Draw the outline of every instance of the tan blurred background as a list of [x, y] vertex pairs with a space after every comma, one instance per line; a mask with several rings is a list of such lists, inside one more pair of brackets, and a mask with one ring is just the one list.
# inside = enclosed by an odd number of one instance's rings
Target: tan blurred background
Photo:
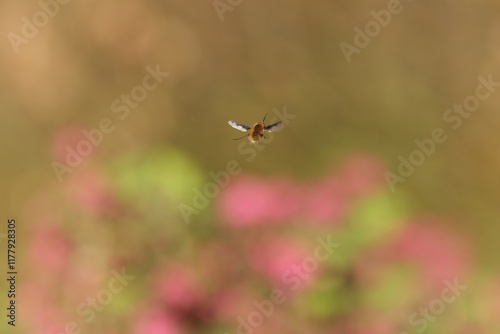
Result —
[[[60, 130], [73, 125], [90, 130], [105, 116], [115, 120], [117, 127], [94, 152], [98, 160], [125, 151], [170, 143], [181, 148], [208, 170], [218, 170], [236, 155], [235, 133], [225, 122], [230, 119], [251, 124], [273, 109], [286, 105], [289, 112], [298, 115], [289, 132], [244, 169], [260, 173], [283, 173], [307, 179], [328, 168], [332, 160], [351, 151], [366, 151], [380, 155], [393, 170], [397, 168], [399, 155], [407, 156], [415, 147], [412, 141], [429, 137], [432, 129], [445, 126], [442, 119], [444, 111], [474, 92], [478, 76], [491, 74], [499, 80], [500, 32], [498, 3], [494, 1], [417, 1], [401, 3], [403, 10], [348, 64], [338, 45], [342, 42], [353, 44], [354, 28], [373, 20], [369, 11], [387, 9], [387, 2], [322, 1], [314, 3], [295, 1], [246, 1], [224, 13], [222, 22], [211, 2], [193, 3], [182, 1], [74, 1], [60, 5], [59, 12], [15, 53], [6, 35], [11, 32], [20, 35], [24, 16], [30, 18], [42, 8], [36, 1], [4, 2], [1, 6], [1, 29], [5, 37], [1, 45], [2, 129], [3, 157], [1, 165], [2, 211], [6, 216], [19, 216], [25, 208], [25, 198], [47, 183], [59, 186], [50, 164], [54, 159], [54, 139]], [[481, 104], [479, 109], [456, 131], [449, 131], [449, 139], [403, 184], [398, 184], [396, 193], [409, 191], [418, 210], [451, 214], [459, 218], [457, 228], [473, 236], [485, 261], [492, 260], [500, 228], [498, 224], [498, 109], [500, 98], [499, 91]], [[142, 82], [146, 66], [157, 66], [172, 74], [121, 122], [111, 110], [110, 103]]]
[[[212, 2], [113, 0], [100, 1], [92, 0], [59, 4], [58, 12], [15, 52], [8, 33], [21, 34], [24, 16], [30, 20], [41, 8], [37, 1], [1, 2], [0, 7], [0, 30], [4, 37], [0, 46], [1, 129], [2, 155], [0, 170], [2, 220], [15, 216], [19, 221], [19, 236], [31, 227], [23, 225], [25, 217], [38, 215], [37, 208], [28, 204], [34, 194], [65, 186], [58, 181], [51, 164], [62, 155], [59, 143], [76, 143], [75, 133], [96, 128], [103, 118], [110, 118], [116, 127], [73, 174], [87, 164], [105, 165], [108, 160], [129, 151], [145, 151], [171, 145], [182, 151], [200, 166], [203, 172], [223, 170], [229, 160], [239, 158], [238, 143], [231, 140], [241, 134], [227, 125], [228, 120], [251, 124], [262, 119], [265, 113], [285, 107], [297, 117], [253, 162], [241, 164], [245, 172], [261, 175], [283, 175], [308, 182], [331, 168], [332, 164], [353, 152], [366, 152], [381, 158], [392, 172], [397, 171], [399, 154], [407, 157], [415, 147], [414, 140], [428, 138], [435, 127], [445, 128], [449, 138], [402, 184], [397, 185], [393, 197], [409, 197], [415, 212], [449, 218], [451, 228], [470, 237], [476, 248], [481, 266], [498, 268], [499, 203], [500, 131], [500, 90], [495, 92], [454, 132], [443, 120], [444, 111], [475, 92], [479, 75], [500, 80], [500, 7], [498, 1], [441, 1], [419, 0], [400, 2], [403, 10], [348, 63], [339, 46], [342, 42], [353, 44], [356, 26], [362, 27], [373, 18], [369, 11], [387, 9], [387, 1], [244, 1], [224, 13], [222, 22]], [[113, 101], [143, 82], [147, 66], [171, 73], [122, 121], [111, 107]]]

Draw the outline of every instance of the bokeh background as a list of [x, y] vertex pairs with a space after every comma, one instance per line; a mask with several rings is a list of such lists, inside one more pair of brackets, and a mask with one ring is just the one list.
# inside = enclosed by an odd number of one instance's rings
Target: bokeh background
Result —
[[[46, 0], [43, 6], [36, 1], [3, 1], [0, 5], [1, 132], [2, 154], [0, 169], [2, 226], [0, 256], [6, 260], [7, 218], [17, 219], [18, 305], [17, 327], [11, 328], [2, 314], [1, 333], [181, 334], [186, 333], [431, 333], [474, 334], [500, 332], [500, 268], [498, 260], [500, 90], [493, 93], [456, 131], [443, 121], [445, 111], [475, 92], [479, 75], [500, 81], [500, 7], [498, 1], [401, 1], [402, 11], [347, 63], [339, 45], [343, 42], [353, 44], [356, 26], [362, 29], [374, 18], [370, 12], [388, 9], [388, 1], [200, 1], [87, 0], [60, 4]], [[413, 174], [391, 192], [384, 175], [388, 171], [397, 173], [400, 155], [407, 158], [416, 147], [414, 141], [425, 139], [439, 126], [448, 136]], [[269, 112], [268, 119], [278, 120], [285, 110], [291, 116], [283, 130], [257, 146], [231, 140], [242, 134], [227, 125], [228, 119], [252, 125]], [[52, 164], [66, 163], [67, 153], [86, 140], [84, 132], [98, 128], [103, 119], [111, 120], [113, 127], [80, 163], [58, 179]], [[111, 104], [143, 82], [148, 67], [171, 73], [127, 114], [115, 111]], [[319, 237], [341, 245], [300, 281], [300, 287], [292, 292], [286, 278], [292, 268], [315, 254]], [[54, 14], [15, 49], [11, 43], [12, 33], [21, 36], [24, 23], [46, 7]], [[254, 302], [270, 299], [273, 289], [282, 289], [287, 299], [261, 320]], [[441, 295], [448, 283], [456, 280], [467, 287], [453, 302], [443, 304]], [[110, 285], [122, 271], [133, 278], [110, 294]], [[7, 282], [2, 278], [2, 309], [5, 314]], [[226, 179], [227, 163], [237, 164], [237, 172]], [[213, 188], [211, 172], [219, 175], [222, 186]], [[216, 193], [206, 200], [195, 197], [207, 189]], [[240, 326], [253, 315], [257, 327]], [[426, 318], [420, 312], [433, 305], [435, 312]]]

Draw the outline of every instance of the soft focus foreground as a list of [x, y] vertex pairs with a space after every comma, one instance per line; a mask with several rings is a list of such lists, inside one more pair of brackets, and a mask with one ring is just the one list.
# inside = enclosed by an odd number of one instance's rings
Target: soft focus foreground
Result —
[[[176, 210], [177, 203], [191, 200], [191, 189], [204, 186], [201, 178], [195, 176], [199, 171], [193, 161], [170, 147], [159, 153], [143, 157], [138, 164], [124, 163], [124, 156], [110, 162], [111, 169], [88, 167], [78, 175], [70, 176], [63, 187], [39, 194], [30, 199], [29, 208], [37, 214], [26, 218], [30, 228], [25, 237], [28, 276], [23, 280], [20, 304], [26, 317], [23, 326], [30, 333], [61, 333], [72, 327], [90, 333], [326, 333], [397, 333], [402, 330], [417, 331], [428, 327], [427, 333], [462, 333], [466, 327], [480, 334], [482, 326], [500, 329], [500, 324], [493, 314], [478, 313], [476, 307], [493, 311], [498, 293], [495, 275], [478, 275], [468, 242], [443, 226], [439, 218], [410, 214], [407, 200], [392, 198], [384, 183], [384, 166], [373, 156], [359, 155], [348, 158], [337, 168], [311, 182], [305, 183], [283, 177], [236, 176], [220, 193], [211, 205], [187, 222], [181, 211]], [[482, 289], [469, 289], [480, 283]]]
[[[418, 1], [336, 1], [216, 1], [194, 4], [177, 1], [67, 1], [1, 2], [0, 27], [5, 36], [0, 55], [2, 98], [0, 118], [4, 158], [0, 163], [3, 219], [17, 219], [17, 316], [14, 328], [3, 315], [0, 333], [188, 334], [217, 333], [484, 334], [500, 332], [500, 273], [497, 259], [498, 211], [498, 114], [500, 95], [498, 2], [469, 3]], [[285, 127], [255, 145], [232, 139], [243, 135], [226, 124], [229, 119], [251, 125], [268, 113], [268, 124], [282, 119]], [[0, 229], [0, 257], [7, 259], [7, 233]], [[8, 281], [2, 278], [3, 310], [8, 307]]]

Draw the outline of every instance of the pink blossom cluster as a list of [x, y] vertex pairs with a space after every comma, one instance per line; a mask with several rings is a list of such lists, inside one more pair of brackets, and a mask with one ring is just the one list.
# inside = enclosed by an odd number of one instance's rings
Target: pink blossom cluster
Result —
[[230, 226], [235, 227], [246, 227], [279, 223], [301, 220], [311, 224], [320, 224], [333, 226], [341, 224], [344, 217], [351, 203], [358, 197], [369, 194], [382, 186], [384, 181], [384, 166], [376, 159], [370, 156], [361, 155], [353, 157], [344, 163], [338, 172], [310, 184], [303, 184], [282, 178], [272, 179], [263, 179], [247, 176], [234, 180], [222, 194], [218, 203], [219, 216]]
[[[466, 282], [474, 279], [474, 255], [468, 242], [451, 231], [442, 219], [425, 217], [407, 219], [384, 239], [356, 250], [349, 260], [342, 260], [351, 245], [342, 245], [332, 255], [321, 249], [321, 257], [313, 271], [304, 271], [304, 263], [315, 256], [319, 236], [344, 234], [344, 240], [350, 240], [347, 219], [356, 202], [384, 191], [383, 165], [374, 156], [358, 155], [349, 159], [332, 173], [309, 184], [286, 178], [263, 178], [245, 175], [234, 179], [215, 200], [216, 215], [207, 210], [207, 232], [197, 234], [188, 229], [180, 232], [168, 227], [175, 221], [166, 221], [161, 233], [141, 233], [140, 224], [146, 225], [149, 219], [147, 211], [138, 213], [121, 203], [112, 186], [111, 178], [90, 165], [70, 176], [60, 189], [51, 196], [39, 195], [30, 202], [29, 208], [38, 208], [41, 215], [26, 215], [32, 226], [25, 239], [29, 272], [21, 285], [23, 310], [27, 320], [25, 325], [29, 333], [50, 334], [75, 332], [79, 329], [100, 334], [130, 333], [138, 334], [241, 333], [339, 333], [372, 334], [398, 333], [412, 326], [407, 320], [413, 309], [425, 304], [443, 289], [443, 282], [457, 277]], [[366, 297], [381, 289], [391, 289], [390, 274], [409, 271], [412, 278], [407, 283], [414, 291], [395, 292], [408, 299], [397, 308], [382, 310], [368, 303]], [[499, 286], [491, 281], [470, 298], [489, 312], [490, 325], [500, 327]], [[123, 266], [137, 277], [115, 295], [109, 304], [92, 305], [112, 279], [111, 270]], [[335, 315], [320, 319], [310, 310], [318, 295], [326, 302], [344, 306]], [[471, 319], [459, 318], [459, 324], [441, 325], [453, 334], [485, 334]], [[333, 280], [339, 286], [322, 295], [319, 289], [329, 286]], [[277, 290], [282, 292], [280, 303], [269, 304]]]

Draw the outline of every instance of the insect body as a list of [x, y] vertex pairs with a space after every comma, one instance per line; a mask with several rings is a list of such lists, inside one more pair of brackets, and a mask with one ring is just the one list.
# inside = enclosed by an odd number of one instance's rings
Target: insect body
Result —
[[277, 128], [282, 125], [282, 121], [266, 126], [264, 122], [267, 115], [267, 113], [262, 121], [263, 122], [257, 122], [251, 127], [247, 125], [242, 124], [231, 121], [227, 121], [229, 125], [238, 130], [245, 132], [249, 130], [251, 131], [249, 133], [239, 138], [233, 140], [239, 140], [243, 138], [248, 136], [250, 142], [255, 143], [259, 141], [264, 135], [264, 131], [272, 132]]

